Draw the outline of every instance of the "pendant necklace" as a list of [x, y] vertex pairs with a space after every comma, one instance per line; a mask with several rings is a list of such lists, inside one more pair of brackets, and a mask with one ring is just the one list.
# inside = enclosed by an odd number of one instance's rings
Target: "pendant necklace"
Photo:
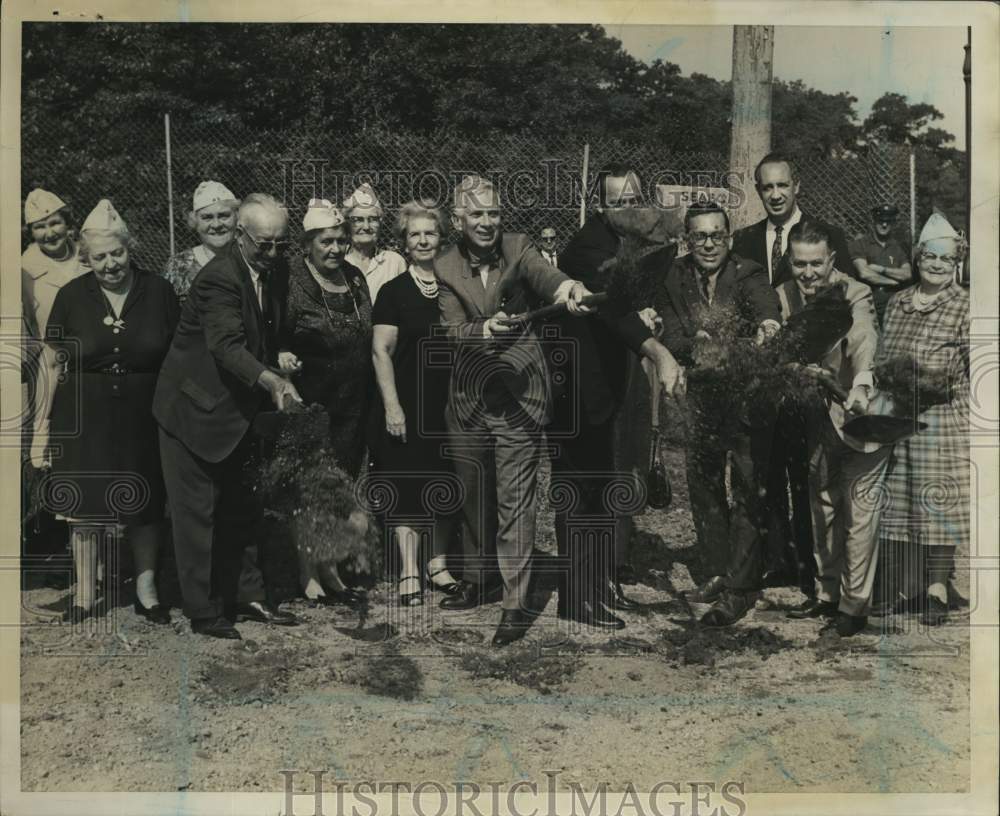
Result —
[[119, 317], [114, 315], [109, 299], [102, 290], [102, 297], [106, 310], [106, 315], [102, 321], [105, 326], [112, 327], [113, 334], [119, 334], [125, 327], [124, 320]]

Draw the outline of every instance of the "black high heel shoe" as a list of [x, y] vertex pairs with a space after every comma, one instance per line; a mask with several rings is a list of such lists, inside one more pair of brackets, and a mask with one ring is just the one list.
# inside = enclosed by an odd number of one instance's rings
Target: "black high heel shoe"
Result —
[[171, 621], [169, 610], [158, 603], [149, 608], [145, 607], [137, 598], [134, 602], [134, 610], [137, 615], [144, 618], [151, 623], [163, 625], [169, 625]]
[[444, 566], [432, 573], [425, 571], [427, 581], [432, 591], [436, 590], [448, 596], [452, 596], [458, 593], [461, 589], [461, 583], [457, 580], [443, 585], [435, 583], [433, 579], [435, 576], [448, 571], [448, 567]]

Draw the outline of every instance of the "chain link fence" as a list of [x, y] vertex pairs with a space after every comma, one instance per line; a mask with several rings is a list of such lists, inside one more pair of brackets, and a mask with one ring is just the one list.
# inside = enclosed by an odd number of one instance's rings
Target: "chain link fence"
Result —
[[[172, 119], [168, 170], [166, 128], [131, 126], [136, 150], [128, 155], [103, 155], [100, 144], [85, 156], [39, 138], [22, 147], [22, 199], [36, 185], [57, 193], [71, 204], [79, 222], [101, 197], [111, 199], [137, 239], [136, 262], [142, 269], [162, 271], [171, 251], [171, 206], [174, 252], [198, 243], [187, 222], [193, 191], [203, 179], [219, 180], [240, 197], [254, 191], [272, 193], [290, 208], [293, 238], [310, 197], [323, 197], [339, 203], [364, 181], [373, 184], [387, 215], [380, 238], [387, 247], [396, 243], [392, 221], [400, 205], [414, 198], [429, 198], [447, 206], [451, 191], [464, 174], [475, 173], [491, 178], [500, 190], [506, 227], [537, 237], [543, 226], [555, 227], [561, 248], [579, 226], [581, 194], [588, 199], [588, 213], [595, 201], [598, 170], [609, 161], [626, 161], [639, 172], [649, 201], [655, 184], [740, 188], [743, 195], [754, 196], [752, 180], [730, 178], [726, 154], [665, 152], [652, 144], [626, 143], [611, 139], [590, 139], [587, 180], [583, 181], [584, 136], [559, 138], [529, 137], [490, 133], [474, 143], [447, 133], [424, 135], [371, 131], [347, 134], [334, 127], [324, 132], [253, 132], [226, 127], [194, 126]], [[800, 158], [801, 206], [816, 215], [844, 228], [849, 235], [866, 231], [873, 205], [893, 202], [904, 216], [910, 211], [909, 155], [905, 148], [883, 147], [851, 159]], [[168, 173], [173, 195], [168, 195]]]

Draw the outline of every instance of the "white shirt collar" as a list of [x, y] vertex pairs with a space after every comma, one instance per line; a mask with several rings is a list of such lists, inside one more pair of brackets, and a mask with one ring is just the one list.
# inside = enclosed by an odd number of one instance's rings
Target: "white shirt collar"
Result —
[[[782, 226], [783, 228], [783, 235], [787, 235], [789, 230], [802, 219], [802, 213], [797, 204], [791, 215]], [[776, 231], [775, 224], [768, 218], [766, 228], [769, 235], [773, 235]]]

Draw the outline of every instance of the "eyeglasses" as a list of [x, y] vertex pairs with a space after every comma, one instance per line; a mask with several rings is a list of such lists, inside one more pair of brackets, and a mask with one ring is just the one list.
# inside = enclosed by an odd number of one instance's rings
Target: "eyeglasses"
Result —
[[348, 218], [352, 225], [357, 226], [372, 224], [378, 224], [380, 219], [376, 216], [352, 216]]
[[930, 263], [938, 262], [949, 267], [956, 267], [960, 259], [955, 256], [938, 256], [932, 253], [925, 252], [921, 254], [920, 260]]
[[711, 239], [713, 243], [718, 244], [724, 243], [730, 237], [728, 232], [724, 231], [716, 231], [711, 233], [701, 232], [695, 232], [688, 234], [687, 239], [690, 244], [696, 246], [703, 246]]
[[257, 251], [262, 252], [272, 251], [276, 254], [281, 254], [287, 251], [291, 244], [289, 240], [261, 240], [254, 237], [246, 228], [241, 226], [240, 230], [250, 239]]

